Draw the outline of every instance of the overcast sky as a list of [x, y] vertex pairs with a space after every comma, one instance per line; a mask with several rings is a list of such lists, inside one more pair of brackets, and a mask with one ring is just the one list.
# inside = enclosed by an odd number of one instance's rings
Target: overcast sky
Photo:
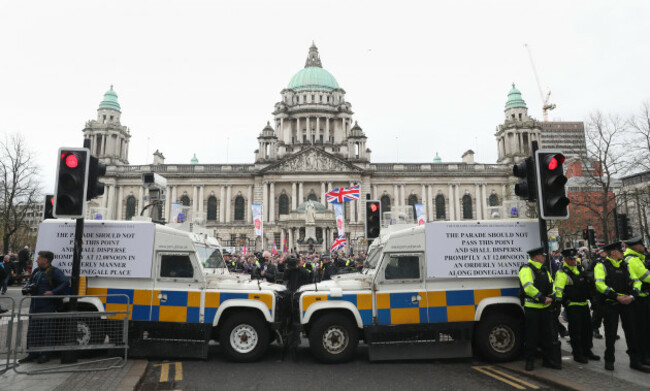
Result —
[[61, 146], [81, 146], [84, 122], [96, 118], [97, 107], [112, 83], [122, 108], [122, 122], [131, 132], [129, 163], [149, 164], [156, 149], [164, 153], [167, 163], [189, 163], [195, 152], [200, 163], [252, 163], [259, 133], [272, 116], [273, 108], [292, 76], [303, 67], [312, 39], [318, 46], [324, 68], [331, 72], [346, 93], [356, 119], [367, 135], [373, 162], [431, 162], [437, 151], [444, 161], [459, 161], [463, 152], [473, 148], [478, 162], [493, 163], [497, 157], [495, 127], [503, 121], [504, 104], [513, 81], [521, 91], [531, 116], [541, 119], [542, 102], [524, 43], [529, 44], [543, 88], [552, 90], [551, 102], [558, 106], [550, 115], [551, 120], [583, 121], [594, 110], [630, 116], [650, 97], [650, 22], [650, 2], [644, 1], [356, 1], [91, 1], [4, 1], [0, 2], [0, 132], [23, 134], [29, 148], [37, 155], [45, 191], [53, 192], [57, 149]]

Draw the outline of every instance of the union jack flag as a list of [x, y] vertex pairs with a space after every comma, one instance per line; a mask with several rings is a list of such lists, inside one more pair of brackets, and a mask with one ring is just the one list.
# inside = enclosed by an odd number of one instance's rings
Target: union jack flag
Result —
[[272, 253], [272, 255], [276, 255], [278, 254], [278, 250], [276, 246], [275, 239], [273, 242]]
[[336, 204], [341, 203], [348, 201], [359, 200], [360, 192], [360, 184], [347, 188], [338, 188], [333, 190], [326, 193], [327, 202]]
[[244, 256], [248, 254], [248, 252], [249, 252], [247, 247], [246, 246], [242, 246], [241, 249], [241, 255], [245, 255]]
[[330, 252], [334, 252], [342, 248], [346, 245], [346, 239], [345, 235], [341, 235], [337, 237], [337, 238], [332, 244], [330, 248]]

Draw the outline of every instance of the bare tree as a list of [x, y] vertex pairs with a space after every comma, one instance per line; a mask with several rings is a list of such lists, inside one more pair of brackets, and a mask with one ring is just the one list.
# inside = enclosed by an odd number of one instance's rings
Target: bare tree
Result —
[[614, 212], [615, 208], [615, 197], [614, 192], [615, 176], [619, 176], [629, 169], [629, 160], [623, 145], [623, 140], [629, 131], [628, 122], [615, 115], [604, 116], [601, 112], [595, 112], [590, 115], [585, 131], [587, 152], [580, 157], [582, 165], [582, 181], [580, 185], [583, 196], [574, 200], [576, 206], [585, 208], [596, 216], [598, 224], [597, 233], [606, 243], [613, 239], [612, 233], [615, 228]]
[[650, 102], [647, 101], [642, 104], [640, 112], [629, 120], [629, 124], [635, 137], [633, 141], [629, 144], [633, 147], [631, 151], [635, 157], [634, 162], [638, 167], [644, 170], [650, 170]]
[[2, 236], [4, 253], [8, 252], [12, 236], [22, 230], [29, 230], [27, 218], [28, 214], [33, 212], [41, 194], [38, 176], [38, 168], [33, 160], [30, 152], [26, 147], [24, 139], [19, 134], [7, 136], [0, 143], [0, 231]]

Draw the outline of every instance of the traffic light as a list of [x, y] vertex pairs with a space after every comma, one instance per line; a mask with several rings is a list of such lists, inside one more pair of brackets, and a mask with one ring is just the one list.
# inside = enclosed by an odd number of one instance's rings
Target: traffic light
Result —
[[44, 209], [43, 220], [52, 219], [54, 219], [53, 211], [54, 203], [54, 195], [48, 193], [45, 197]]
[[582, 238], [585, 240], [587, 240], [589, 238], [589, 234], [588, 229], [584, 229], [582, 234]]
[[513, 174], [517, 177], [522, 179], [515, 186], [515, 194], [521, 198], [530, 201], [535, 201], [537, 196], [535, 178], [535, 171], [533, 157], [529, 157], [521, 162], [513, 166]]
[[83, 218], [85, 214], [89, 159], [90, 154], [88, 148], [60, 148], [57, 170], [57, 178], [55, 192], [55, 202], [53, 215], [58, 218]]
[[535, 152], [537, 184], [537, 193], [541, 218], [554, 220], [569, 219], [569, 211], [568, 206], [570, 201], [566, 196], [566, 192], [565, 185], [568, 179], [564, 176], [563, 165], [565, 159], [564, 155], [558, 151], [539, 150]]
[[366, 200], [366, 214], [365, 235], [367, 239], [374, 239], [378, 237], [380, 233], [381, 227], [381, 202], [376, 200]]
[[631, 232], [629, 221], [629, 219], [626, 214], [618, 214], [617, 216], [618, 222], [617, 220], [619, 237], [620, 240], [624, 240], [628, 239], [632, 236], [630, 230]]
[[86, 200], [88, 201], [99, 196], [104, 194], [104, 190], [105, 184], [99, 181], [98, 179], [106, 174], [106, 168], [105, 164], [101, 162], [94, 156], [90, 155], [89, 162], [88, 174], [87, 189]]

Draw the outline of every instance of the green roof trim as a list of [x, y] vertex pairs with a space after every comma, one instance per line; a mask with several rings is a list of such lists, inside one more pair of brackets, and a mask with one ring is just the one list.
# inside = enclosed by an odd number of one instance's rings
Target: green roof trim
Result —
[[515, 88], [515, 84], [513, 82], [512, 88], [508, 94], [508, 99], [505, 105], [505, 109], [518, 108], [527, 108], [525, 101], [522, 99], [521, 92]]
[[121, 111], [121, 108], [119, 104], [117, 99], [118, 97], [114, 90], [112, 84], [109, 91], [104, 94], [104, 100], [99, 104], [99, 109], [110, 109], [118, 111]]

